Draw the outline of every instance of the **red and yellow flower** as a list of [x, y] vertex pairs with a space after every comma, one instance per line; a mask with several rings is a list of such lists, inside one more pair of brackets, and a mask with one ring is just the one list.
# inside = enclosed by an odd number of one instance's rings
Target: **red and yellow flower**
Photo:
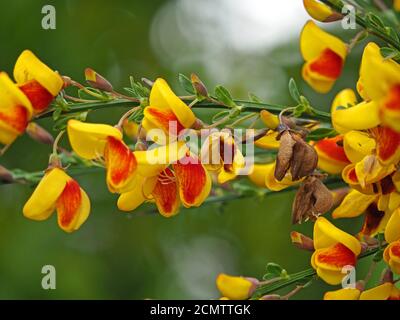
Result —
[[[195, 156], [186, 151], [186, 154], [175, 159], [169, 159], [164, 166], [158, 167], [158, 174], [146, 177], [139, 175], [140, 177], [134, 189], [121, 195], [118, 200], [118, 208], [123, 211], [132, 211], [146, 201], [154, 201], [161, 215], [165, 217], [171, 217], [177, 214], [182, 203], [187, 208], [200, 206], [209, 195], [211, 188], [211, 179], [206, 169]], [[151, 158], [155, 156], [148, 154], [154, 150], [148, 151], [136, 151], [138, 159]], [[158, 149], [167, 150], [165, 146]], [[168, 153], [168, 151], [159, 151], [164, 152]]]
[[11, 80], [6, 73], [2, 72], [0, 74], [0, 143], [6, 145], [11, 144], [19, 135], [23, 134], [31, 118], [33, 111], [31, 103], [27, 97], [23, 93]]
[[319, 141], [315, 144], [315, 149], [318, 154], [318, 168], [328, 173], [333, 174], [337, 174], [341, 173], [346, 166], [350, 164], [350, 162], [346, 155], [343, 145], [343, 138], [342, 134], [332, 138], [326, 138]]
[[319, 28], [313, 21], [308, 21], [304, 27], [300, 37], [300, 47], [301, 53], [305, 61], [302, 72], [304, 80], [315, 90], [321, 93], [326, 93], [330, 91], [334, 84], [341, 74], [347, 54], [347, 46], [338, 38], [333, 36]]
[[23, 209], [24, 216], [30, 219], [40, 221], [48, 219], [56, 209], [57, 210], [58, 224], [61, 229], [67, 232], [72, 232], [78, 230], [88, 217], [90, 212], [90, 201], [84, 190], [80, 188], [79, 184], [65, 173], [61, 168], [53, 168], [47, 170], [43, 178], [38, 185], [30, 198], [26, 203]]
[[76, 120], [69, 120], [67, 127], [68, 136], [72, 148], [77, 155], [87, 160], [104, 159], [105, 166], [107, 170], [107, 184], [110, 191], [120, 193], [128, 191], [134, 187], [138, 164], [135, 155], [124, 142], [122, 134], [120, 130], [109, 125], [101, 124], [94, 124], [86, 123]]
[[345, 289], [341, 289], [334, 291], [326, 292], [324, 296], [324, 300], [400, 300], [400, 291], [392, 282], [388, 282], [378, 286], [365, 291], [361, 291], [358, 289], [349, 288]]
[[50, 104], [64, 86], [64, 82], [58, 72], [54, 71], [41, 61], [29, 50], [24, 50], [17, 60], [14, 69], [14, 78], [20, 90], [27, 96], [31, 103], [33, 108], [34, 114], [40, 113], [47, 109]]
[[323, 217], [319, 217], [316, 221], [314, 227], [314, 243], [315, 251], [311, 259], [311, 264], [316, 271], [319, 277], [329, 284], [334, 285], [340, 284], [344, 276], [341, 269], [346, 266], [356, 266], [357, 258], [361, 251], [361, 246], [359, 241], [354, 237], [336, 227]]
[[179, 134], [184, 129], [192, 127], [196, 120], [195, 116], [191, 109], [177, 96], [175, 94], [164, 79], [158, 78], [155, 82], [150, 92], [149, 105], [144, 110], [144, 118], [142, 122], [142, 126], [154, 141], [160, 144], [167, 143], [168, 139]]

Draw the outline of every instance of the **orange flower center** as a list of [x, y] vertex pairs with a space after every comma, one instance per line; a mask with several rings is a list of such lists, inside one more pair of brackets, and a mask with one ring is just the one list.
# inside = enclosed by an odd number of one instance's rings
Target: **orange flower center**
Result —
[[49, 92], [35, 80], [32, 80], [18, 87], [23, 91], [30, 101], [35, 112], [35, 113], [39, 113], [45, 110], [50, 104], [54, 98], [50, 92]]
[[352, 265], [353, 267], [356, 263], [356, 256], [352, 251], [342, 244], [339, 243], [335, 245], [326, 249], [321, 250], [317, 258], [318, 262], [327, 264], [335, 266], [341, 268], [347, 265]]
[[168, 110], [161, 110], [157, 108], [154, 108], [148, 107], [148, 111], [152, 117], [154, 117], [157, 122], [157, 126], [158, 124], [165, 132], [169, 132], [171, 130], [172, 133], [174, 133], [176, 127], [176, 134], [178, 134], [183, 130], [186, 128], [181, 124], [176, 116], [172, 111]]
[[315, 61], [310, 64], [310, 70], [319, 74], [327, 77], [333, 79], [337, 79], [340, 75], [342, 70], [343, 64], [343, 59], [336, 53], [327, 47]]
[[172, 214], [175, 208], [176, 204], [178, 200], [177, 185], [175, 181], [175, 177], [173, 172], [167, 167], [160, 175], [155, 187], [152, 193], [156, 202], [157, 206], [162, 209], [163, 213], [168, 216], [168, 215]]

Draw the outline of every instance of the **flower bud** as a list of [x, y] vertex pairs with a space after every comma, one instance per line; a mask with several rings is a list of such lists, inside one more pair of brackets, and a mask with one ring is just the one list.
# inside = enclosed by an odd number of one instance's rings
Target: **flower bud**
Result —
[[277, 128], [279, 125], [280, 124], [278, 116], [275, 115], [266, 110], [262, 110], [260, 113], [260, 117], [263, 122], [269, 129], [273, 130], [277, 129]]
[[54, 141], [54, 139], [52, 135], [45, 129], [37, 124], [33, 122], [30, 122], [27, 127], [26, 130], [27, 134], [34, 140], [41, 143], [49, 145], [53, 145]]
[[123, 129], [125, 133], [129, 138], [133, 140], [137, 140], [138, 138], [140, 125], [133, 121], [128, 121], [130, 120], [126, 119], [123, 122]]
[[393, 273], [390, 268], [387, 268], [383, 270], [381, 275], [380, 282], [382, 284], [389, 282], [392, 283], [394, 282], [394, 277]]
[[342, 15], [334, 11], [327, 5], [317, 0], [303, 0], [303, 3], [306, 10], [311, 17], [319, 21], [324, 22], [332, 22], [337, 21], [342, 19], [343, 17]]
[[298, 248], [304, 250], [311, 251], [311, 252], [315, 251], [314, 244], [313, 240], [310, 238], [298, 232], [294, 231], [290, 233], [292, 243]]
[[93, 88], [101, 90], [108, 92], [112, 92], [113, 88], [109, 81], [92, 69], [90, 68], [86, 68], [85, 71], [85, 76], [86, 80]]
[[196, 74], [192, 73], [191, 76], [191, 81], [196, 93], [199, 99], [200, 98], [206, 98], [209, 96], [208, 93], [206, 86], [204, 84]]
[[4, 167], [0, 165], [0, 181], [4, 183], [12, 183], [14, 180], [12, 173], [7, 169]]
[[224, 274], [219, 274], [216, 280], [216, 283], [219, 291], [221, 292], [222, 296], [227, 298], [231, 300], [246, 300], [250, 298], [256, 289], [259, 283], [258, 279], [252, 278], [231, 276]]

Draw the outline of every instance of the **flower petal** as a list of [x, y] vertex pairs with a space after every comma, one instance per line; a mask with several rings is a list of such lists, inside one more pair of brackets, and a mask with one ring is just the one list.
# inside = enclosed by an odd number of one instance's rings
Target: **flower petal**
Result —
[[372, 154], [376, 147], [376, 141], [372, 138], [366, 133], [359, 131], [348, 131], [344, 136], [344, 150], [348, 159], [353, 163], [356, 163], [363, 160], [364, 157], [370, 154]]
[[165, 217], [171, 217], [177, 214], [179, 210], [180, 202], [177, 183], [174, 175], [172, 171], [167, 167], [159, 176], [154, 188], [152, 192], [152, 196], [153, 196], [158, 209], [161, 215]]
[[331, 138], [326, 138], [317, 142], [315, 145], [315, 149], [318, 154], [318, 167], [322, 170], [328, 173], [333, 174], [337, 174], [341, 173], [344, 168], [350, 163], [344, 151], [344, 148], [337, 143], [343, 142], [343, 136], [339, 136], [341, 135]]
[[122, 140], [109, 136], [104, 150], [104, 157], [107, 170], [107, 184], [110, 191], [114, 193], [117, 192], [121, 193], [129, 191], [134, 187], [138, 164], [134, 154]]
[[187, 207], [197, 206], [201, 205], [208, 196], [211, 190], [211, 179], [207, 171], [195, 156], [186, 156], [173, 165], [173, 166], [178, 183], [180, 198], [184, 206]]
[[54, 169], [47, 171], [28, 201], [26, 203], [23, 209], [24, 216], [30, 219], [37, 220], [44, 220], [48, 218], [54, 211], [56, 207], [57, 200], [63, 191], [67, 182], [71, 179], [64, 171], [58, 168], [54, 168]]
[[393, 284], [391, 283], [385, 283], [381, 285], [365, 291], [361, 293], [360, 298], [360, 300], [388, 300], [389, 297], [392, 290]]
[[217, 276], [216, 282], [218, 290], [221, 292], [222, 296], [226, 297], [230, 300], [245, 300], [249, 298], [253, 292], [256, 286], [255, 282], [243, 277], [230, 276], [222, 273]]
[[400, 208], [399, 208], [393, 212], [387, 224], [385, 231], [385, 240], [389, 243], [391, 243], [400, 240]]
[[369, 205], [377, 200], [378, 195], [367, 195], [360, 192], [356, 190], [352, 190], [343, 200], [340, 206], [333, 211], [332, 216], [334, 219], [341, 218], [351, 218], [356, 217], [360, 215], [366, 211]]
[[380, 161], [384, 165], [397, 164], [400, 160], [400, 132], [397, 132], [390, 128], [386, 127], [379, 127], [375, 129], [374, 128], [373, 133], [374, 133], [377, 145], [377, 155]]
[[176, 96], [167, 83], [164, 79], [158, 78], [155, 82], [152, 88], [150, 95], [149, 106], [162, 110], [171, 110], [182, 125], [182, 126], [186, 128], [190, 128], [194, 123], [196, 119], [195, 115], [192, 111], [180, 98]]
[[30, 80], [34, 80], [40, 84], [44, 88], [54, 97], [58, 95], [64, 84], [64, 82], [60, 75], [56, 72], [52, 70], [35, 56], [32, 52], [28, 50], [24, 50], [19, 57], [16, 62], [14, 69], [14, 78], [18, 84], [24, 84]]
[[341, 289], [334, 291], [326, 292], [324, 296], [324, 300], [358, 300], [360, 296], [360, 290], [356, 289], [348, 288], [344, 288], [346, 289]]
[[122, 139], [122, 133], [116, 128], [109, 125], [86, 123], [73, 119], [68, 121], [67, 130], [70, 143], [72, 148], [77, 155], [85, 159], [92, 160], [103, 156], [105, 147], [107, 142], [107, 137], [113, 137], [120, 140]]
[[361, 253], [361, 247], [360, 243], [356, 238], [345, 232], [336, 227], [326, 219], [320, 216], [316, 221], [314, 225], [314, 245], [316, 249], [320, 249], [327, 248], [333, 246], [338, 243], [341, 243], [349, 249], [357, 256]]

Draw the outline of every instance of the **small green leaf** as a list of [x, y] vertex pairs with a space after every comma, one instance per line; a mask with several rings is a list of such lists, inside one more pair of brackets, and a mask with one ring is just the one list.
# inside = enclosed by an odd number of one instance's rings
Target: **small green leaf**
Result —
[[291, 96], [297, 103], [301, 103], [300, 100], [301, 95], [300, 94], [296, 83], [294, 79], [292, 77], [289, 82], [289, 92]]
[[254, 94], [250, 92], [248, 95], [248, 96], [250, 100], [251, 101], [257, 103], [262, 103], [262, 101], [259, 97]]
[[220, 85], [215, 88], [215, 95], [218, 100], [219, 101], [230, 107], [234, 107], [236, 106], [230, 93], [226, 88]]
[[381, 18], [375, 14], [371, 12], [369, 12], [366, 17], [367, 21], [370, 26], [375, 27], [379, 29], [385, 29], [385, 25]]
[[273, 263], [268, 263], [266, 267], [267, 274], [270, 274], [276, 277], [280, 277], [283, 271], [285, 271], [279, 264]]
[[195, 93], [191, 80], [189, 78], [182, 74], [179, 74], [179, 82], [182, 88], [188, 93], [194, 95]]
[[393, 48], [388, 47], [384, 47], [380, 49], [380, 51], [381, 55], [386, 59], [399, 59], [400, 57], [400, 52], [397, 50]]

